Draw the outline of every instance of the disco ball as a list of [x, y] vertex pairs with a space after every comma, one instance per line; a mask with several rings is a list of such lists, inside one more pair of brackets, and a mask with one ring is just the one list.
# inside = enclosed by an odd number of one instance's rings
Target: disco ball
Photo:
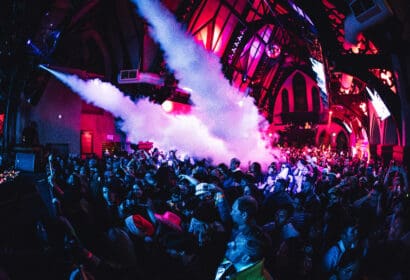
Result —
[[275, 59], [279, 57], [281, 53], [281, 47], [278, 45], [274, 43], [268, 43], [265, 48], [265, 52], [269, 58], [271, 58]]

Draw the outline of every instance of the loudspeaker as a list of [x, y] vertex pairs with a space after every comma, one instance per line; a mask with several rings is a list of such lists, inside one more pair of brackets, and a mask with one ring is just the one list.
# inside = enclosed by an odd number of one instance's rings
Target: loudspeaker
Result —
[[15, 160], [15, 167], [17, 170], [33, 172], [35, 171], [35, 165], [36, 155], [33, 153], [16, 153]]
[[381, 22], [393, 14], [392, 10], [388, 4], [385, 0], [350, 0], [349, 6], [352, 12], [350, 15], [347, 15], [344, 22], [345, 38], [349, 43], [356, 44], [357, 42], [357, 38], [358, 34], [368, 28]]
[[132, 69], [130, 70], [121, 70], [119, 74], [118, 73], [117, 82], [120, 84], [133, 84], [144, 83], [156, 85], [160, 86], [164, 86], [165, 80], [157, 74], [155, 73], [146, 73], [140, 72], [136, 69]]

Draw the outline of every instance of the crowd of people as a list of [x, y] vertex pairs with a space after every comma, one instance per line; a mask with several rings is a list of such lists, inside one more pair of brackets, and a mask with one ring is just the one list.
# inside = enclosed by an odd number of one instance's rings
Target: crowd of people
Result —
[[52, 154], [46, 167], [55, 216], [42, 227], [47, 233], [42, 235], [50, 255], [64, 260], [66, 276], [70, 279], [293, 279], [410, 279], [408, 262], [410, 239], [409, 217], [410, 205], [407, 172], [403, 167], [392, 161], [387, 164], [379, 160], [355, 157], [346, 152], [337, 152], [311, 147], [298, 148], [281, 148], [268, 167], [264, 168], [257, 161], [244, 164], [240, 159], [232, 158], [229, 163], [213, 163], [208, 160], [185, 156], [180, 158], [177, 151], [162, 152], [158, 149], [138, 150], [130, 154], [106, 155], [101, 159], [93, 157], [85, 159], [71, 156], [67, 159]]

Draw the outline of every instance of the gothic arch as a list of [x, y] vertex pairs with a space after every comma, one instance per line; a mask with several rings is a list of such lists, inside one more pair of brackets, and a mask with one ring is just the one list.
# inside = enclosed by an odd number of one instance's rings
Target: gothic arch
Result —
[[379, 124], [377, 120], [375, 118], [373, 121], [373, 124], [371, 128], [370, 135], [371, 135], [370, 139], [372, 144], [381, 144], [381, 137], [380, 133]]
[[325, 145], [325, 146], [329, 145], [329, 139], [328, 135], [329, 136], [327, 132], [325, 131], [327, 130], [322, 130], [320, 134], [319, 135], [318, 142], [318, 146], [320, 146]]
[[397, 145], [398, 143], [398, 133], [397, 127], [395, 121], [391, 118], [389, 118], [385, 120], [383, 143], [381, 144], [390, 144]]
[[282, 113], [289, 113], [289, 98], [287, 89], [283, 89], [282, 92]]
[[313, 87], [312, 90], [312, 98], [313, 108], [313, 112], [320, 112], [320, 107], [321, 109], [320, 102], [320, 95], [319, 91], [317, 87]]
[[340, 131], [337, 136], [336, 139], [336, 149], [340, 151], [343, 150], [348, 150], [349, 146], [348, 140], [345, 133], [342, 131]]
[[294, 104], [295, 112], [307, 112], [308, 110], [307, 98], [306, 89], [306, 81], [303, 75], [299, 73], [296, 73], [293, 78], [292, 80], [292, 84], [294, 99]]

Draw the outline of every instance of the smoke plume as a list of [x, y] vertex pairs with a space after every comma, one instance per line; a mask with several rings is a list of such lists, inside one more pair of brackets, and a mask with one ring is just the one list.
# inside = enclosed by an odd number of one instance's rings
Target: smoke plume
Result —
[[153, 141], [155, 146], [165, 150], [173, 149], [199, 157], [212, 158], [214, 163], [227, 162], [233, 157], [240, 158], [242, 162], [257, 161], [266, 166], [273, 160], [271, 151], [260, 132], [264, 119], [260, 116], [252, 98], [241, 93], [224, 78], [218, 58], [196, 43], [193, 38], [182, 29], [173, 16], [158, 0], [132, 0], [138, 6], [138, 12], [149, 22], [151, 35], [160, 45], [164, 52], [165, 60], [173, 71], [180, 84], [192, 88], [191, 98], [194, 104], [189, 115], [173, 115], [165, 113], [161, 107], [144, 99], [135, 103], [118, 89], [110, 84], [97, 79], [85, 81], [73, 75], [68, 75], [43, 67], [88, 102], [102, 108], [123, 119], [121, 128], [127, 135], [129, 140], [135, 143], [142, 141]]

